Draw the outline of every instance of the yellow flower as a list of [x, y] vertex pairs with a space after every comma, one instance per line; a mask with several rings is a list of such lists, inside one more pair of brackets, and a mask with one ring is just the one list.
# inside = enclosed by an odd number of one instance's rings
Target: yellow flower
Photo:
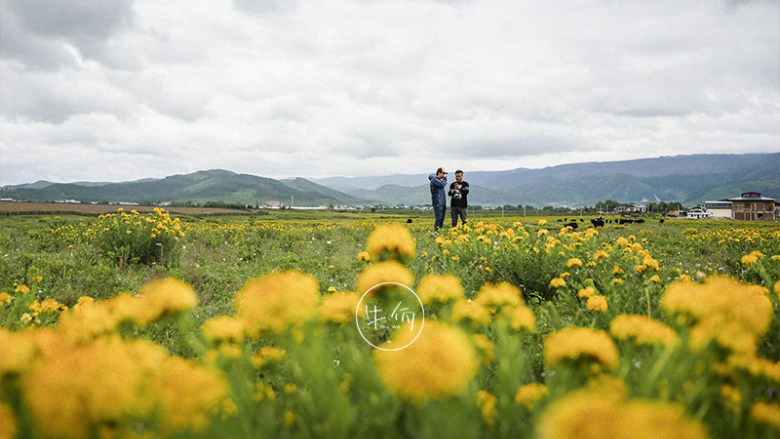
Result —
[[360, 251], [358, 254], [358, 260], [366, 261], [367, 262], [371, 260], [371, 256], [370, 256], [369, 252], [365, 251]]
[[554, 366], [564, 361], [572, 361], [578, 364], [584, 362], [599, 365], [609, 370], [614, 370], [618, 366], [619, 358], [617, 350], [609, 335], [603, 331], [582, 327], [568, 327], [551, 334], [544, 341], [544, 357], [550, 366]]
[[488, 325], [491, 321], [491, 315], [490, 311], [480, 304], [474, 301], [466, 300], [458, 300], [453, 307], [450, 319], [451, 323], [463, 323], [470, 324], [473, 326]]
[[609, 257], [609, 255], [606, 251], [602, 250], [599, 250], [594, 253], [593, 258], [595, 260], [605, 259], [605, 258]]
[[572, 258], [568, 260], [566, 264], [567, 268], [575, 267], [579, 267], [583, 265], [583, 263], [581, 259], [577, 258]]
[[588, 298], [596, 294], [596, 289], [592, 286], [588, 286], [584, 288], [583, 288], [578, 291], [578, 297], [581, 298]]
[[636, 344], [645, 345], [661, 344], [667, 346], [678, 341], [678, 336], [672, 329], [660, 322], [649, 317], [641, 315], [635, 315], [621, 314], [610, 322], [610, 332], [616, 339], [623, 340], [633, 340]]
[[549, 286], [556, 288], [562, 287], [566, 285], [566, 281], [562, 278], [561, 277], [558, 277], [554, 278], [550, 281]]
[[387, 224], [377, 227], [369, 236], [367, 242], [367, 248], [372, 260], [379, 261], [389, 259], [414, 258], [416, 250], [415, 241], [406, 227], [399, 224]]
[[414, 284], [414, 276], [408, 268], [399, 262], [394, 260], [390, 260], [373, 264], [365, 268], [358, 277], [356, 284], [356, 292], [361, 295], [373, 287], [381, 283], [388, 282], [393, 282], [408, 286]]
[[539, 219], [541, 220], [538, 220], [538, 225], [542, 226], [547, 224], [547, 220], [543, 219]]
[[481, 409], [482, 417], [486, 425], [490, 426], [494, 425], [497, 414], [496, 404], [497, 400], [495, 396], [486, 390], [479, 390], [476, 396], [477, 404]]
[[6, 292], [0, 292], [0, 305], [6, 304], [12, 302], [13, 298], [11, 295]]
[[16, 293], [20, 293], [25, 294], [30, 292], [30, 288], [23, 284], [22, 284], [16, 286], [15, 291]]
[[17, 426], [16, 419], [12, 410], [9, 406], [0, 401], [0, 438], [8, 439], [16, 437], [17, 431]]
[[202, 328], [202, 332], [205, 337], [212, 340], [221, 340], [238, 342], [243, 341], [244, 335], [244, 328], [241, 320], [230, 316], [216, 316], [205, 322]]
[[296, 417], [295, 413], [289, 410], [284, 413], [283, 417], [283, 421], [285, 425], [290, 426], [295, 422]]
[[319, 284], [312, 276], [293, 270], [280, 273], [273, 273], [248, 281], [239, 292], [237, 298], [238, 317], [243, 321], [247, 334], [253, 337], [258, 337], [263, 331], [281, 332], [290, 326], [305, 322], [315, 313], [319, 294]]
[[442, 275], [436, 274], [429, 274], [421, 279], [417, 287], [417, 293], [424, 306], [434, 302], [447, 303], [447, 302], [457, 300], [465, 296], [460, 280], [454, 274], [446, 274]]
[[262, 347], [252, 358], [252, 363], [255, 367], [259, 368], [269, 363], [275, 362], [279, 362], [283, 360], [287, 357], [287, 353], [282, 348], [276, 347]]
[[613, 394], [583, 391], [577, 391], [570, 394], [552, 403], [539, 421], [538, 433], [540, 438], [551, 439], [576, 438], [587, 439], [625, 439], [638, 437], [664, 439], [703, 439], [708, 436], [702, 424], [688, 417], [683, 406], [679, 404], [638, 399], [626, 400]]
[[203, 367], [198, 365], [194, 362], [177, 357], [169, 357], [157, 368], [153, 383], [149, 388], [149, 393], [144, 396], [157, 402], [162, 436], [169, 436], [177, 432], [190, 431], [202, 432], [208, 426], [211, 416], [219, 412], [228, 396], [228, 386], [217, 370]]
[[750, 411], [750, 418], [757, 422], [780, 430], [780, 404], [758, 401], [752, 405]]
[[746, 265], [750, 265], [755, 263], [761, 258], [765, 256], [762, 252], [758, 251], [752, 251], [750, 254], [742, 256], [741, 260], [742, 264]]
[[516, 331], [520, 331], [524, 329], [533, 332], [536, 330], [536, 318], [531, 309], [524, 305], [520, 305], [513, 311], [511, 322], [511, 327]]
[[40, 332], [31, 330], [15, 332], [0, 327], [0, 380], [7, 374], [24, 372], [32, 363], [36, 352], [36, 344], [31, 338]]
[[530, 409], [536, 402], [544, 397], [548, 394], [548, 389], [545, 385], [538, 383], [530, 383], [519, 388], [515, 396], [515, 403], [519, 405], [523, 405]]
[[757, 339], [767, 331], [772, 318], [772, 304], [766, 288], [755, 285], [747, 285], [726, 277], [713, 277], [700, 284], [689, 281], [678, 281], [669, 286], [662, 297], [661, 306], [669, 313], [677, 316], [681, 323], [688, 323], [693, 325], [691, 336], [695, 347], [703, 346], [707, 341], [714, 339], [718, 345], [745, 354], [755, 353]]
[[125, 342], [117, 337], [107, 337], [83, 346], [61, 349], [54, 355], [47, 356], [22, 377], [20, 383], [26, 402], [39, 429], [46, 437], [86, 437], [91, 428], [103, 426], [122, 427], [131, 418], [147, 415], [154, 406], [155, 401], [144, 398], [143, 390], [149, 388], [149, 380], [159, 368], [167, 354], [164, 349], [148, 341]]
[[491, 314], [511, 313], [517, 307], [523, 304], [523, 300], [521, 290], [505, 281], [497, 284], [488, 283], [482, 286], [478, 292], [475, 301], [480, 305], [489, 310]]
[[628, 396], [629, 392], [628, 385], [621, 379], [606, 373], [599, 373], [587, 379], [586, 388], [588, 391], [600, 393], [624, 398]]
[[356, 293], [333, 293], [324, 296], [320, 305], [320, 317], [322, 321], [340, 324], [343, 324], [354, 319], [357, 308], [360, 298]]
[[591, 295], [587, 300], [586, 306], [590, 311], [606, 312], [608, 308], [608, 305], [606, 297], [601, 295]]
[[144, 287], [140, 293], [144, 304], [141, 309], [143, 316], [138, 316], [140, 324], [147, 324], [167, 314], [173, 314], [194, 308], [198, 303], [198, 296], [189, 284], [175, 278], [169, 277], [167, 278], [154, 280], [150, 282]]
[[[395, 351], [374, 350], [374, 357], [381, 380], [391, 391], [403, 399], [415, 402], [461, 394], [477, 372], [478, 358], [466, 334], [459, 330], [439, 322], [428, 321], [418, 339], [401, 350]], [[393, 336], [394, 345], [402, 346], [407, 345], [417, 335], [406, 326], [402, 326]]]

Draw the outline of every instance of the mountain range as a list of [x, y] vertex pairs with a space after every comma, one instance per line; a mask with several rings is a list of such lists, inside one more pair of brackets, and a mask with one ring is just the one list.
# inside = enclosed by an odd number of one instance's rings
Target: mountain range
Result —
[[[465, 179], [471, 186], [469, 200], [472, 205], [495, 206], [501, 205], [566, 206], [590, 206], [599, 201], [614, 200], [623, 203], [678, 201], [686, 205], [700, 204], [705, 201], [737, 197], [743, 192], [752, 191], [780, 200], [780, 153], [765, 154], [713, 154], [673, 156], [623, 161], [575, 163], [536, 169], [524, 168], [502, 171], [465, 171]], [[0, 188], [0, 198], [28, 201], [78, 200], [82, 202], [187, 203], [202, 204], [212, 202], [261, 206], [273, 201], [295, 206], [344, 205], [372, 205], [407, 206], [426, 205], [430, 203], [427, 174], [399, 174], [369, 177], [334, 177], [308, 180], [303, 178], [280, 180], [216, 169], [171, 176], [160, 179], [144, 179], [120, 183], [90, 182], [58, 183], [43, 181]]]

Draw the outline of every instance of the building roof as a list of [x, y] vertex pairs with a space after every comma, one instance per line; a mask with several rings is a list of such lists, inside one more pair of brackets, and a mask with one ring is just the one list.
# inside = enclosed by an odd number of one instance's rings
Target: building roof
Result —
[[775, 199], [761, 196], [761, 193], [757, 192], [749, 191], [751, 192], [743, 192], [740, 197], [728, 199], [730, 201], [775, 201]]
[[732, 198], [728, 200], [730, 201], [772, 201], [776, 201], [775, 199], [767, 197], [759, 196], [757, 197], [742, 197]]

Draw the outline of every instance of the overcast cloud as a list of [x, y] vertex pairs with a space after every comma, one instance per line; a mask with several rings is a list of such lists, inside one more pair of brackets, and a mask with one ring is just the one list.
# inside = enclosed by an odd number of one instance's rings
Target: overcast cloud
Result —
[[607, 161], [681, 154], [779, 152], [780, 143], [780, 1], [673, 0], [647, 1], [583, 0], [516, 1], [245, 0], [223, 1], [138, 0], [4, 0], [0, 5], [0, 185], [47, 181], [125, 181], [219, 168], [274, 178], [385, 175], [396, 173], [429, 173], [439, 166], [470, 171], [534, 168], [584, 161]]

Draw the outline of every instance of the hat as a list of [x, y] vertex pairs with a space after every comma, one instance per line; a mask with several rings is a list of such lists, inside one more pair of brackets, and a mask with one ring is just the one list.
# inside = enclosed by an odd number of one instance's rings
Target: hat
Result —
[[436, 172], [437, 174], [441, 172], [442, 173], [446, 175], [448, 174], [445, 170], [445, 169], [441, 167], [439, 168], [438, 168]]

